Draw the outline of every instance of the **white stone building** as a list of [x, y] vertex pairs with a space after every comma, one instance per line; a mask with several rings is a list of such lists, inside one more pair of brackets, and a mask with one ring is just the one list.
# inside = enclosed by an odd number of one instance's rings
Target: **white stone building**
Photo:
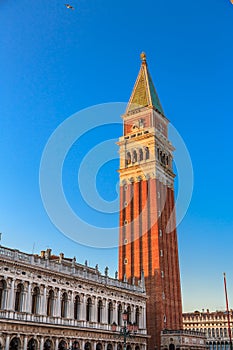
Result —
[[[207, 347], [211, 350], [230, 350], [232, 346], [230, 343], [228, 317], [227, 312], [223, 311], [218, 311], [210, 312], [207, 308], [207, 310], [198, 311], [186, 313], [183, 313], [183, 323], [184, 329], [191, 331], [197, 331], [204, 332], [207, 338]], [[230, 326], [231, 334], [231, 338], [233, 338], [233, 310], [230, 310], [229, 313]]]
[[[0, 247], [0, 349], [11, 350], [60, 350], [74, 347], [83, 350], [123, 350], [123, 339], [117, 335], [122, 327], [122, 311], [127, 310], [129, 321], [138, 325], [138, 331], [133, 337], [127, 338], [127, 350], [146, 350], [147, 337], [146, 330], [146, 297], [143, 276], [138, 286], [129, 284], [109, 277], [107, 268], [103, 277], [98, 270], [98, 266], [94, 268], [76, 263], [75, 259], [66, 259], [62, 253], [58, 256], [52, 255], [51, 250], [42, 251], [40, 255], [28, 254], [4, 247]], [[111, 327], [112, 322], [117, 322], [117, 332], [112, 332]]]

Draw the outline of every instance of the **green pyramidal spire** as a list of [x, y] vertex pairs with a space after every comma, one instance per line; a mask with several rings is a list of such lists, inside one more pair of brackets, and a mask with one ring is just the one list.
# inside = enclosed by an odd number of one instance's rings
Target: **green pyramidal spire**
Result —
[[140, 70], [129, 101], [127, 108], [126, 113], [129, 113], [140, 108], [147, 107], [151, 107], [155, 109], [164, 115], [164, 112], [161, 105], [155, 88], [147, 66], [146, 57], [145, 52], [140, 55], [142, 62]]

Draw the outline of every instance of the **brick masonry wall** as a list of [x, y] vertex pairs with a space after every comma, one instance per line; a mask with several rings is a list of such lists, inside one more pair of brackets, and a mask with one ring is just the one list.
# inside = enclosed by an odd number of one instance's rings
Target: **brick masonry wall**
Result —
[[[150, 179], [128, 184], [126, 190], [121, 188], [121, 203], [125, 204], [120, 217], [121, 225], [125, 227], [120, 232], [120, 242], [124, 242], [125, 238], [129, 241], [119, 249], [119, 278], [123, 279], [125, 273], [129, 282], [131, 282], [133, 277], [140, 278], [141, 269], [144, 270], [146, 289], [147, 294], [149, 297], [147, 304], [147, 325], [148, 333], [151, 337], [148, 345], [148, 349], [160, 348], [160, 334], [162, 329], [182, 329], [182, 311], [180, 281], [177, 240], [175, 224], [174, 201], [174, 191], [155, 179]], [[127, 220], [128, 224], [124, 226], [123, 219]], [[172, 216], [169, 226], [168, 223]], [[124, 262], [126, 257], [127, 263]]]

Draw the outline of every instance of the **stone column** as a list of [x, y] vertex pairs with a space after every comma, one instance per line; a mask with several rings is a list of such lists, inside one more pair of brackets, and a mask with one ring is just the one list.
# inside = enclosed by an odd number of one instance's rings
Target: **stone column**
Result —
[[24, 344], [23, 349], [26, 350], [27, 350], [28, 339], [26, 335], [24, 338]]
[[44, 346], [44, 339], [45, 338], [41, 337], [40, 344], [40, 350], [43, 350]]
[[94, 301], [94, 303], [92, 305], [92, 320], [93, 322], [97, 322], [97, 300], [95, 296]]
[[11, 286], [10, 298], [9, 307], [10, 310], [14, 310], [14, 306], [15, 292], [15, 281], [16, 280], [12, 279]]
[[10, 297], [11, 287], [11, 279], [7, 278], [6, 283], [6, 289], [4, 290], [3, 301], [3, 307], [5, 310], [9, 310]]
[[22, 307], [21, 311], [24, 312], [28, 311], [27, 310], [27, 301], [28, 289], [27, 285], [26, 288], [24, 285], [24, 292], [22, 294]]
[[10, 338], [10, 337], [8, 334], [6, 337], [5, 350], [9, 350]]
[[57, 317], [61, 317], [61, 292], [59, 288], [57, 295], [56, 306], [56, 315]]
[[74, 294], [75, 293], [71, 292], [70, 301], [69, 310], [70, 308], [69, 314], [69, 318], [73, 320], [74, 318]]
[[31, 313], [32, 299], [31, 287], [31, 283], [29, 281], [27, 296], [27, 303], [26, 307], [27, 305], [26, 311], [29, 313]]
[[59, 341], [60, 340], [56, 339], [55, 344], [55, 350], [58, 350], [58, 347]]
[[86, 321], [86, 297], [84, 294], [84, 298], [83, 296], [81, 304], [80, 306], [81, 312], [81, 319], [85, 321]]
[[68, 292], [67, 295], [68, 293], [67, 309], [67, 318], [72, 319], [73, 319], [72, 310], [73, 310], [72, 305], [73, 307], [72, 302], [72, 292]]
[[134, 323], [136, 319], [135, 314], [135, 307], [133, 304], [131, 307], [131, 322]]
[[108, 308], [108, 304], [106, 300], [103, 300], [103, 304], [102, 317], [103, 318], [102, 322], [105, 324], [107, 324], [107, 318]]
[[[81, 350], [84, 350], [85, 342], [85, 340], [81, 340], [80, 342], [81, 346]], [[95, 350], [94, 348], [93, 350]]]
[[47, 307], [46, 309], [47, 303], [47, 287], [45, 286], [44, 288], [42, 301], [41, 314], [46, 316], [47, 314], [47, 309], [46, 311]]
[[146, 329], [146, 306], [143, 306], [142, 309], [142, 314], [140, 318], [141, 320], [141, 325], [142, 327], [140, 328]]
[[117, 314], [118, 306], [117, 302], [114, 302], [113, 307], [113, 322], [118, 323], [118, 320], [117, 317], [118, 319]]

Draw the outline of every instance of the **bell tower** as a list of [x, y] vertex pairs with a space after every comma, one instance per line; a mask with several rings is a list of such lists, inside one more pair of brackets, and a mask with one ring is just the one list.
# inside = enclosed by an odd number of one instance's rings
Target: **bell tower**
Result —
[[140, 70], [125, 113], [123, 117], [123, 136], [119, 138], [120, 167], [119, 171], [120, 179], [120, 221], [119, 244], [119, 278], [133, 283], [140, 279], [141, 273], [144, 272], [146, 291], [149, 298], [147, 305], [147, 325], [148, 333], [151, 337], [148, 346], [148, 350], [160, 349], [161, 330], [165, 329], [174, 330], [182, 329], [182, 309], [179, 266], [174, 199], [174, 174], [172, 166], [174, 148], [168, 138], [168, 120], [165, 116], [156, 91], [149, 73], [145, 53], [142, 53]]

